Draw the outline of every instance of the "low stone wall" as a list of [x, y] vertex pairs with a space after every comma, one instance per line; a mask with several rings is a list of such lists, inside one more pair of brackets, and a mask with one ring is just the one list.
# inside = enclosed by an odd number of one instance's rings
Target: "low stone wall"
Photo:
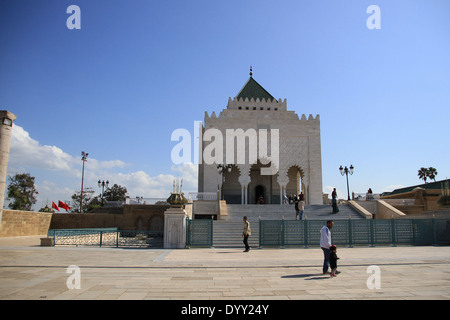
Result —
[[81, 214], [77, 213], [54, 213], [52, 219], [50, 226], [50, 229], [71, 229], [94, 228], [110, 228], [117, 227], [119, 223], [123, 218], [123, 214], [92, 213], [85, 213]]
[[77, 213], [54, 213], [52, 219], [50, 229], [67, 229], [90, 228], [117, 228], [121, 230], [139, 230], [162, 231], [164, 228], [164, 211], [168, 209], [168, 205], [126, 205], [120, 210], [113, 208], [112, 213], [104, 213], [106, 209], [100, 209], [103, 213], [85, 213], [81, 214]]
[[378, 219], [383, 219], [402, 218], [406, 216], [405, 213], [399, 210], [395, 207], [383, 200], [363, 201], [352, 201], [347, 202], [363, 216], [369, 219], [373, 218]]
[[220, 213], [220, 209], [219, 202], [216, 200], [195, 200], [194, 202], [193, 200], [192, 213], [194, 217], [203, 216], [219, 215]]
[[362, 205], [362, 203], [359, 203], [353, 200], [348, 201], [348, 203], [351, 207], [352, 207], [362, 216], [367, 219], [372, 219], [373, 217], [372, 213], [375, 212], [370, 210], [369, 210]]
[[407, 216], [403, 212], [392, 206], [386, 202], [382, 200], [378, 200], [378, 207], [376, 217], [378, 219], [384, 219], [401, 218]]
[[[437, 189], [424, 189], [419, 187], [408, 192], [400, 193], [381, 197], [381, 200], [386, 200], [390, 201], [394, 199], [407, 200], [413, 200], [415, 207], [410, 207], [409, 213], [417, 214], [417, 213], [435, 210], [437, 210], [440, 208], [437, 202], [443, 190]], [[395, 207], [403, 211], [397, 204], [391, 204]], [[401, 203], [398, 205], [402, 205]]]
[[2, 219], [0, 225], [0, 237], [32, 236], [33, 235], [46, 235], [50, 226], [53, 214], [49, 213], [26, 211], [10, 210], [4, 209], [2, 213]]
[[0, 226], [0, 237], [9, 237], [39, 235], [46, 235], [49, 229], [70, 229], [93, 228], [117, 228], [121, 230], [139, 230], [160, 231], [164, 231], [164, 212], [170, 207], [166, 205], [126, 205], [122, 208], [112, 208], [111, 213], [106, 213], [105, 207], [101, 209], [102, 213], [50, 213], [26, 211], [8, 210], [4, 209]]

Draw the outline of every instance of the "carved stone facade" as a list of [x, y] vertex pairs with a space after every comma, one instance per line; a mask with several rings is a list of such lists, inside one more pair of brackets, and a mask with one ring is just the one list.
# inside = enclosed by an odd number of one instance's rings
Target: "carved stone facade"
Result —
[[[213, 163], [204, 160], [199, 165], [199, 192], [215, 192], [219, 190], [222, 197], [228, 203], [251, 204], [257, 203], [261, 195], [265, 203], [275, 204], [283, 202], [283, 195], [295, 195], [303, 191], [307, 204], [323, 204], [320, 128], [320, 121], [319, 114], [315, 117], [302, 115], [300, 119], [296, 112], [287, 110], [287, 100], [276, 100], [251, 77], [235, 99], [229, 98], [227, 108], [222, 110], [218, 116], [214, 112], [210, 115], [206, 112], [201, 134], [202, 144], [201, 149], [203, 158], [211, 152], [211, 144], [218, 142], [213, 139], [205, 139], [205, 133], [210, 129], [217, 129], [222, 133], [223, 157]], [[239, 146], [237, 135], [228, 140], [230, 133], [235, 133], [240, 129], [245, 141], [245, 163], [236, 160], [242, 150]], [[231, 164], [231, 171], [225, 170], [222, 176], [218, 171], [217, 165]], [[262, 174], [261, 168], [276, 168], [271, 174]], [[250, 156], [251, 150], [256, 150], [256, 161], [252, 161]], [[231, 151], [233, 155], [233, 162], [228, 157]], [[265, 144], [267, 152], [260, 152]]]

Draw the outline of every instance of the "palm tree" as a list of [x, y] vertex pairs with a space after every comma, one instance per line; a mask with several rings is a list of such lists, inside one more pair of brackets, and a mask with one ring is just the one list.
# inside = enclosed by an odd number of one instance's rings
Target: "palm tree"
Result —
[[418, 173], [419, 179], [424, 180], [425, 184], [426, 182], [426, 180], [429, 175], [428, 170], [427, 168], [422, 167], [422, 169], [421, 167], [419, 171], [418, 169]]
[[429, 178], [434, 180], [435, 183], [436, 181], [436, 176], [438, 173], [436, 169], [432, 167], [429, 167], [428, 170], [428, 176]]

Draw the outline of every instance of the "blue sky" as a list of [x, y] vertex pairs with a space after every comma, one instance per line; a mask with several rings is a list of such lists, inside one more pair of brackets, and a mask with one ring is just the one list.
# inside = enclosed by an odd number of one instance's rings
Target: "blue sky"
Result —
[[[191, 165], [173, 166], [170, 156], [175, 143], [169, 139], [176, 128], [185, 128], [193, 132], [194, 120], [203, 121], [205, 111], [218, 113], [226, 106], [228, 98], [236, 96], [249, 77], [249, 65], [253, 66], [254, 78], [276, 98], [287, 99], [288, 109], [300, 114], [320, 114], [321, 123], [322, 159], [324, 193], [335, 187], [344, 198], [347, 184], [337, 169], [341, 165], [355, 165], [355, 173], [350, 178], [350, 190], [363, 193], [370, 187], [377, 193], [420, 183], [416, 171], [423, 166], [437, 168], [439, 180], [450, 176], [448, 138], [450, 110], [450, 2], [446, 0], [371, 1], [357, 0], [292, 1], [232, 0], [151, 1], [147, 0], [46, 1], [1, 0], [0, 7], [0, 108], [18, 115], [14, 129], [8, 173], [28, 172], [35, 177], [40, 200], [35, 209], [47, 201], [67, 200], [81, 185], [81, 150], [89, 152], [85, 185], [98, 192], [97, 179], [104, 179], [128, 187], [130, 196], [165, 197], [171, 192], [173, 178], [179, 175], [184, 177], [186, 191], [196, 191], [196, 167]], [[66, 25], [68, 5], [77, 4], [81, 10], [81, 30], [69, 30]], [[381, 9], [381, 30], [369, 30], [366, 25], [367, 7], [374, 4]]]

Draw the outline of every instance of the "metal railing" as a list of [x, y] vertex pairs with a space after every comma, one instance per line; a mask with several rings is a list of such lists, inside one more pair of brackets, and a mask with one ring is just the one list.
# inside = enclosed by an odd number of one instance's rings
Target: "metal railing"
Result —
[[189, 192], [188, 197], [189, 201], [202, 200], [217, 200], [217, 192]]
[[[355, 245], [367, 245], [371, 246], [380, 245], [391, 245], [395, 246], [399, 244], [410, 245], [431, 245], [450, 244], [450, 219], [405, 219], [355, 220], [349, 219], [347, 220], [335, 220], [334, 225], [331, 231], [333, 244], [352, 247]], [[307, 247], [320, 245], [320, 231], [327, 221], [307, 220], [259, 220], [259, 241], [260, 247], [273, 247], [302, 246]]]
[[352, 200], [359, 201], [363, 201], [380, 200], [381, 198], [381, 194], [360, 193], [358, 193], [352, 192]]
[[186, 226], [186, 247], [213, 247], [213, 220], [202, 219], [196, 220], [189, 220], [188, 218]]
[[163, 231], [133, 230], [119, 230], [116, 228], [102, 228], [98, 229], [52, 229], [48, 231], [48, 236], [53, 238], [54, 245], [83, 246], [116, 247], [114, 248], [123, 247], [159, 248], [163, 247]]
[[159, 203], [166, 203], [167, 198], [149, 198], [138, 197], [134, 198], [127, 198], [125, 202], [125, 204], [130, 205], [149, 205]]
[[[435, 219], [359, 219], [335, 220], [331, 231], [333, 244], [351, 247], [358, 245], [374, 246], [379, 245], [450, 245], [450, 218], [437, 218]], [[126, 247], [159, 248], [163, 247], [163, 231], [131, 230], [119, 230], [115, 228], [107, 228], [105, 229], [57, 229], [49, 230], [48, 236], [53, 238], [54, 245], [89, 246], [112, 247]], [[320, 230], [327, 222], [320, 220], [259, 220], [259, 247], [300, 247], [320, 246]], [[213, 247], [213, 220], [200, 220], [186, 220], [186, 247]]]

